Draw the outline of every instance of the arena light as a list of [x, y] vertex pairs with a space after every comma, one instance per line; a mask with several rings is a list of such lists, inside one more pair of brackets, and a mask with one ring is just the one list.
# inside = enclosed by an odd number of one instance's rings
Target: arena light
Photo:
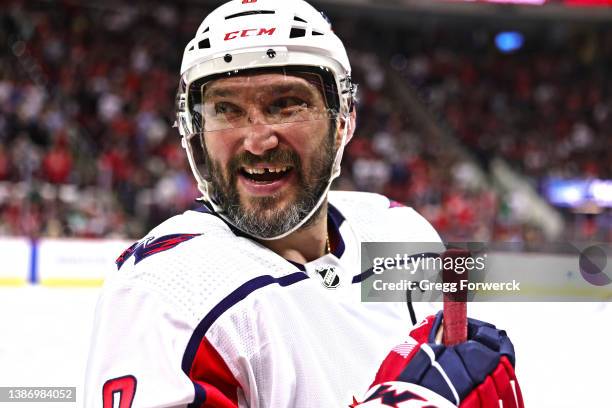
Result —
[[601, 207], [612, 208], [612, 180], [590, 179], [563, 179], [551, 178], [546, 180], [543, 186], [543, 193], [548, 199], [548, 201], [554, 205], [565, 207], [576, 208], [588, 202], [591, 202]]
[[518, 32], [501, 32], [496, 35], [495, 39], [495, 43], [497, 47], [501, 52], [506, 53], [510, 53], [522, 48], [524, 42], [524, 38], [522, 34]]
[[598, 205], [605, 207], [612, 207], [612, 180], [594, 180], [590, 186], [590, 193], [593, 198]]

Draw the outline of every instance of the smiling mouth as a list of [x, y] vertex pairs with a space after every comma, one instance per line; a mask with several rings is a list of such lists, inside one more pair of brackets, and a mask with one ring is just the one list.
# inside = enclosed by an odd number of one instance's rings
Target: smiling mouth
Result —
[[239, 173], [246, 179], [255, 183], [262, 184], [267, 184], [276, 182], [288, 177], [291, 172], [293, 168], [289, 166], [280, 166], [276, 167], [262, 168], [244, 167], [240, 168]]

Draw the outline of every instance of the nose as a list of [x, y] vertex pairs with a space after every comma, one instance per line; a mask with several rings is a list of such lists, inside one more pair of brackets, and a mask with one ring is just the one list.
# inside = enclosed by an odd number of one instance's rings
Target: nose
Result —
[[244, 148], [251, 153], [257, 155], [261, 155], [267, 151], [276, 148], [278, 145], [278, 139], [271, 126], [263, 125], [260, 124], [249, 127], [247, 131], [248, 133], [244, 140]]
[[278, 145], [278, 139], [274, 130], [274, 126], [267, 125], [262, 114], [254, 109], [249, 114], [249, 125], [246, 129], [247, 133], [244, 140], [244, 148], [251, 153], [257, 155], [261, 155], [267, 151], [276, 148]]

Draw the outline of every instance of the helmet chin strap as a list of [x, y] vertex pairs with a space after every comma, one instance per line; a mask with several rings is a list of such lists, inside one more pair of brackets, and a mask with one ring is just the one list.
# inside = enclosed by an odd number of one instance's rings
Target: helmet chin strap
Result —
[[198, 181], [198, 187], [203, 194], [203, 199], [210, 203], [215, 213], [232, 226], [246, 234], [259, 240], [270, 241], [284, 238], [296, 231], [304, 225], [318, 210], [326, 199], [333, 181], [340, 175], [341, 169], [341, 162], [350, 124], [350, 115], [346, 115], [344, 119], [346, 123], [342, 132], [341, 142], [335, 156], [329, 180], [325, 189], [322, 193], [313, 209], [299, 222], [294, 226], [281, 234], [271, 237], [263, 237], [244, 230], [236, 225], [232, 220], [228, 218], [224, 210], [216, 203], [211, 198], [209, 190], [210, 185], [200, 174], [190, 161], [190, 163]]

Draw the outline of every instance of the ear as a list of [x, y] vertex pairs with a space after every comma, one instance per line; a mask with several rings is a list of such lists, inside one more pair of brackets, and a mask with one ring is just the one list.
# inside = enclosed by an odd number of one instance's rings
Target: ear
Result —
[[356, 126], [356, 109], [353, 108], [347, 120], [342, 119], [340, 125], [338, 129], [337, 142], [336, 144], [339, 145], [342, 137], [342, 132], [344, 132], [346, 126], [348, 128], [346, 132], [347, 132], [346, 136], [345, 145], [352, 139]]

